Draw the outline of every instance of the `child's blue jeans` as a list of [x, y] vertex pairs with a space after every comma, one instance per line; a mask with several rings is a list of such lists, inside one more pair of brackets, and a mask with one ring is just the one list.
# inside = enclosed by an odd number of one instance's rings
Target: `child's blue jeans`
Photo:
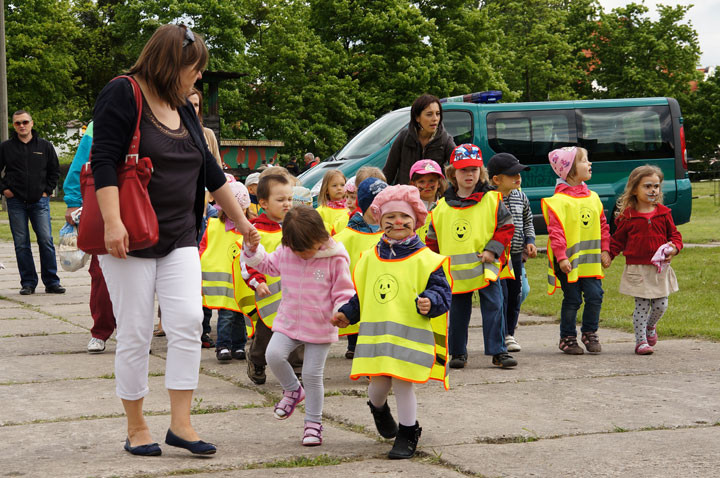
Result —
[[[485, 355], [494, 355], [508, 351], [504, 342], [505, 332], [505, 322], [503, 312], [503, 297], [501, 285], [498, 281], [492, 281], [487, 287], [478, 290], [480, 302]], [[472, 309], [472, 292], [453, 294], [451, 303], [448, 336], [448, 347], [450, 355], [467, 355], [468, 330]]]
[[244, 350], [247, 340], [244, 318], [241, 313], [225, 309], [218, 309], [217, 335], [216, 346], [216, 351], [226, 347], [231, 351], [235, 351], [240, 349]]
[[572, 336], [577, 336], [576, 325], [577, 313], [581, 305], [585, 302], [582, 320], [581, 332], [596, 332], [599, 327], [600, 312], [604, 293], [601, 279], [590, 277], [579, 278], [576, 283], [569, 283], [565, 274], [556, 267], [555, 274], [560, 281], [562, 290], [564, 295], [561, 308], [561, 316], [560, 331], [561, 337]]

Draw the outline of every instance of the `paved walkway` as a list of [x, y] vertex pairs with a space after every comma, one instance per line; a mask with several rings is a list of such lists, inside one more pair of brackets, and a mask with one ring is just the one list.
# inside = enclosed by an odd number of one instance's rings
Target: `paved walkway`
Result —
[[[220, 365], [211, 350], [203, 350], [200, 386], [196, 393], [194, 424], [202, 437], [219, 445], [219, 454], [203, 459], [165, 445], [161, 458], [135, 458], [122, 450], [125, 433], [121, 404], [114, 394], [113, 367], [115, 343], [111, 340], [104, 355], [89, 355], [85, 352], [91, 321], [88, 308], [89, 276], [86, 270], [61, 274], [67, 295], [44, 295], [42, 285], [33, 296], [19, 296], [19, 281], [11, 243], [0, 243], [0, 259], [7, 267], [0, 276], [0, 476], [97, 476], [110, 477], [198, 475], [204, 477], [298, 476], [305, 477], [482, 477], [632, 476], [715, 477], [720, 469], [720, 344], [694, 340], [661, 340], [653, 356], [634, 356], [632, 334], [601, 328], [604, 352], [600, 355], [566, 356], [557, 351], [558, 326], [549, 318], [523, 317], [516, 336], [525, 349], [517, 355], [520, 365], [512, 371], [493, 368], [483, 351], [479, 316], [472, 320], [469, 367], [451, 373], [451, 391], [445, 392], [437, 382], [418, 386], [419, 420], [423, 428], [419, 456], [411, 461], [393, 462], [384, 458], [392, 443], [378, 438], [366, 403], [366, 383], [348, 380], [350, 362], [343, 357], [344, 342], [332, 347], [326, 370], [325, 445], [314, 449], [300, 446], [302, 411], [283, 423], [272, 418], [272, 403], [279, 398], [280, 384], [270, 375], [265, 386], [254, 386], [245, 375], [245, 361]], [[151, 391], [145, 401], [153, 436], [161, 443], [169, 423], [169, 405], [164, 386], [165, 338], [155, 338], [150, 359]]]

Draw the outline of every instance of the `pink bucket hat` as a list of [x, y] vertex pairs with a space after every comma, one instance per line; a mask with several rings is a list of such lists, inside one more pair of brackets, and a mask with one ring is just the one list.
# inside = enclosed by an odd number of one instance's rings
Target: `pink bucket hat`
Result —
[[[244, 210], [250, 207], [250, 200], [249, 193], [245, 185], [238, 181], [235, 181], [228, 184], [235, 199], [241, 207]], [[219, 210], [223, 210], [218, 203], [214, 207]]]
[[423, 159], [416, 162], [411, 166], [409, 178], [412, 180], [414, 174], [426, 175], [424, 174], [434, 174], [438, 175], [442, 178], [445, 177], [438, 163], [432, 160], [428, 159]]
[[566, 180], [569, 172], [574, 162], [577, 151], [577, 147], [564, 147], [551, 151], [548, 155], [550, 164], [555, 173], [562, 179]]
[[385, 214], [392, 212], [402, 212], [412, 217], [415, 223], [414, 228], [416, 229], [424, 225], [428, 213], [421, 199], [417, 188], [409, 185], [396, 185], [386, 187], [376, 196], [370, 208], [375, 218], [380, 219]]
[[355, 182], [355, 176], [353, 176], [345, 183], [344, 190], [345, 192], [354, 193], [358, 190], [357, 189]]

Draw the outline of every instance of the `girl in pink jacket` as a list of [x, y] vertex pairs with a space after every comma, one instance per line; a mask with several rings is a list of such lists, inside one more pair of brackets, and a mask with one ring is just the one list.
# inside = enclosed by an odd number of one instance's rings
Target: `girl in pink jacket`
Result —
[[[274, 417], [281, 420], [287, 419], [301, 401], [307, 397], [305, 423], [302, 444], [306, 446], [322, 445], [322, 412], [324, 392], [323, 379], [324, 366], [331, 344], [339, 339], [337, 328], [331, 324], [330, 320], [340, 307], [351, 299], [355, 293], [349, 270], [349, 257], [343, 245], [331, 239], [318, 212], [309, 206], [295, 206], [286, 214], [282, 226], [283, 237], [280, 248], [268, 255], [261, 244], [256, 248], [247, 243], [243, 251], [242, 261], [266, 275], [282, 277], [282, 299], [272, 326], [273, 334], [266, 352], [266, 358], [268, 365], [283, 387], [283, 399], [274, 406]], [[289, 354], [301, 344], [305, 345], [302, 379], [305, 389], [300, 383], [288, 361]]]

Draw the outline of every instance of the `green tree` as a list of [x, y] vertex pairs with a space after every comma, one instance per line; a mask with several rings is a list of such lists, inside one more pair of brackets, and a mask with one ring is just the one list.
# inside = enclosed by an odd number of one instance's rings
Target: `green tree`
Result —
[[720, 158], [720, 75], [717, 71], [705, 81], [699, 82], [697, 90], [688, 95], [687, 101], [683, 106], [683, 112], [688, 152], [693, 158], [707, 160]]
[[76, 56], [73, 41], [79, 34], [79, 29], [71, 13], [70, 0], [19, 0], [6, 3], [5, 19], [6, 35], [8, 103], [10, 114], [20, 108], [29, 111], [35, 122], [35, 128], [48, 139], [55, 140], [65, 131], [67, 122], [76, 118], [83, 105], [74, 94], [78, 82]]
[[594, 90], [593, 96], [602, 98], [662, 96], [681, 97], [688, 93], [691, 81], [699, 78], [696, 69], [700, 53], [697, 34], [690, 24], [683, 23], [690, 6], [679, 5], [675, 7], [658, 5], [659, 20], [653, 22], [648, 15], [648, 9], [645, 5], [632, 3], [599, 15], [591, 48], [595, 63], [587, 78], [589, 82], [594, 81], [603, 88]]

